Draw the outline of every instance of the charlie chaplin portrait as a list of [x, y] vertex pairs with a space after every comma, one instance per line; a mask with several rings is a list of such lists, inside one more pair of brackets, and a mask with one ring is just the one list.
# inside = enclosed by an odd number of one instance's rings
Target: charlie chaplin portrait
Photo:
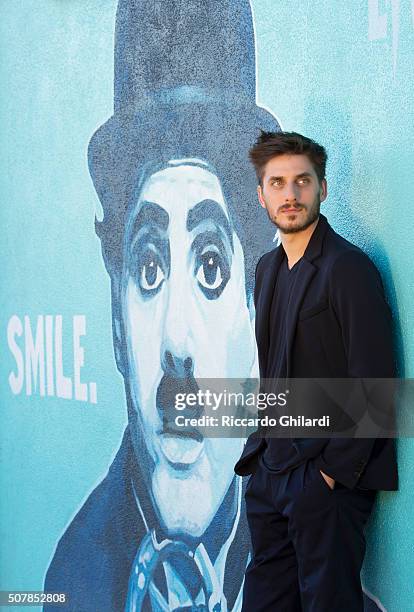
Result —
[[234, 474], [233, 467], [241, 452], [244, 439], [206, 438], [197, 430], [171, 427], [175, 393], [197, 391], [197, 378], [247, 378], [259, 376], [254, 329], [253, 287], [255, 264], [263, 252], [272, 249], [275, 230], [256, 201], [256, 178], [246, 153], [261, 131], [279, 131], [278, 122], [269, 112], [257, 105], [254, 30], [249, 0], [120, 0], [116, 17], [113, 115], [91, 136], [88, 152], [89, 171], [104, 215], [94, 220], [111, 286], [112, 333], [116, 363], [124, 381], [128, 421], [121, 446], [104, 480], [94, 489], [61, 538], [46, 575], [45, 590], [68, 593], [68, 610], [87, 611], [240, 610], [244, 572], [249, 559], [249, 536], [245, 517], [242, 479]]

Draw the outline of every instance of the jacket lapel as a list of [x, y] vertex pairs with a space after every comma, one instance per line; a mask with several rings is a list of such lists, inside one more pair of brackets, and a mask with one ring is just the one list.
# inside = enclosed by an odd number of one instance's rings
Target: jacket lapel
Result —
[[282, 245], [274, 250], [267, 266], [263, 271], [263, 275], [256, 305], [256, 319], [255, 330], [259, 356], [260, 374], [261, 379], [266, 377], [267, 369], [267, 363], [269, 344], [269, 323], [270, 311], [277, 274], [284, 256], [284, 251]]

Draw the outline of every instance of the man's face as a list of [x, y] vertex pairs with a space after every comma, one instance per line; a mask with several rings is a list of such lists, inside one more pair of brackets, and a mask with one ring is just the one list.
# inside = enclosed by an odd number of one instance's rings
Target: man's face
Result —
[[279, 229], [284, 234], [303, 231], [313, 223], [319, 216], [320, 203], [326, 199], [327, 191], [325, 179], [320, 183], [310, 159], [305, 155], [280, 155], [269, 160], [266, 165], [262, 182], [262, 186], [258, 186], [258, 195], [261, 206], [266, 209], [270, 219]]
[[193, 382], [198, 378], [237, 378], [257, 376], [257, 365], [254, 326], [246, 300], [243, 251], [240, 242], [232, 227], [218, 178], [205, 167], [184, 160], [170, 163], [168, 167], [153, 174], [144, 184], [127, 228], [122, 305], [123, 326], [125, 330], [129, 371], [129, 389], [148, 451], [155, 464], [150, 478], [154, 499], [163, 521], [171, 532], [182, 532], [197, 536], [202, 534], [216, 513], [234, 477], [233, 465], [240, 455], [242, 444], [241, 439], [205, 438], [197, 431], [164, 431], [162, 418], [175, 412], [173, 390], [194, 391]]

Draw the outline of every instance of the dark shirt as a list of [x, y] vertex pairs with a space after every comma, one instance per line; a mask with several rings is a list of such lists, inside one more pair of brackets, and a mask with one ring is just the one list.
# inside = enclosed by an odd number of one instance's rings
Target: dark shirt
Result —
[[[287, 339], [286, 318], [291, 293], [294, 288], [296, 278], [300, 272], [300, 260], [289, 270], [287, 258], [285, 256], [278, 273], [275, 285], [269, 316], [269, 354], [268, 363], [272, 364], [271, 368], [266, 374], [267, 379], [273, 379], [270, 391], [276, 393], [280, 391], [278, 387], [278, 380], [283, 381], [287, 373]], [[272, 472], [283, 473], [298, 465], [302, 462], [290, 439], [269, 437], [266, 441], [266, 446], [262, 452], [261, 461], [265, 468]]]

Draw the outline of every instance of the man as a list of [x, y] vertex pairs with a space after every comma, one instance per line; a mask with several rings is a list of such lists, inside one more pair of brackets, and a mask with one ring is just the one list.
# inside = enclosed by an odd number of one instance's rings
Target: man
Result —
[[[114, 115], [92, 135], [88, 153], [89, 168], [104, 215], [94, 223], [101, 242], [104, 262], [111, 281], [113, 343], [117, 368], [123, 377], [128, 411], [128, 423], [122, 444], [106, 476], [79, 510], [58, 544], [46, 576], [45, 589], [68, 592], [69, 610], [99, 612], [185, 609], [239, 611], [249, 547], [241, 479], [234, 476], [233, 466], [243, 447], [240, 439], [207, 438], [195, 427], [175, 428], [173, 422], [175, 394], [197, 391], [197, 378], [257, 378], [258, 370], [252, 289], [255, 261], [272, 242], [274, 231], [265, 214], [258, 216], [254, 208], [255, 176], [246, 156], [247, 143], [257, 136], [258, 128], [279, 129], [276, 119], [256, 105], [254, 39], [250, 6], [247, 0], [151, 2], [144, 0], [121, 0], [118, 6], [115, 42]], [[189, 407], [179, 414], [192, 417]]]
[[[249, 153], [259, 179], [258, 194], [260, 203], [279, 230], [281, 245], [262, 256], [257, 265], [255, 290], [256, 328], [261, 379], [298, 378], [385, 378], [395, 376], [390, 314], [378, 272], [369, 258], [358, 248], [336, 234], [320, 211], [320, 204], [328, 197], [325, 170], [327, 157], [324, 148], [299, 133], [263, 133]], [[393, 439], [357, 438], [276, 439], [268, 436], [251, 436], [234, 470], [240, 475], [252, 474], [246, 492], [246, 505], [253, 552], [246, 574], [242, 608], [244, 612], [303, 611], [310, 612], [357, 612], [364, 609], [360, 573], [365, 551], [364, 526], [372, 509], [377, 490], [397, 490], [397, 472]]]

